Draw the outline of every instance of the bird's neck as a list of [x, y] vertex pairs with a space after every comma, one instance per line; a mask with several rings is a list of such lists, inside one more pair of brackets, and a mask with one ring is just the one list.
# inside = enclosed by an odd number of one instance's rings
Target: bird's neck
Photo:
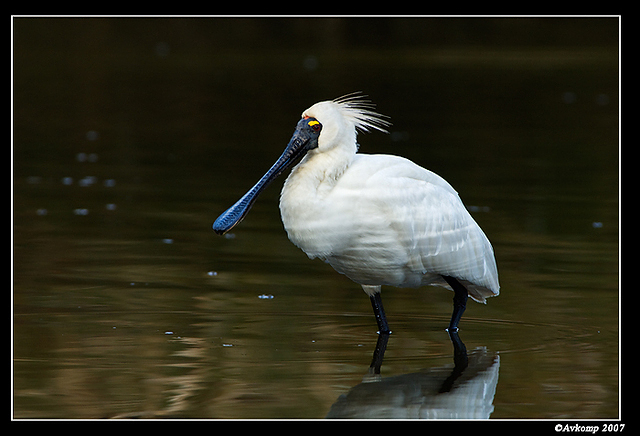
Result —
[[324, 218], [327, 212], [327, 200], [343, 175], [355, 158], [355, 152], [348, 153], [344, 150], [330, 150], [316, 153], [310, 152], [304, 158], [292, 171], [285, 183], [281, 193], [280, 202], [281, 217], [289, 238], [295, 245], [299, 247], [312, 258], [318, 257], [323, 259], [331, 250], [331, 239], [324, 238], [324, 233], [317, 228], [313, 231], [314, 226], [309, 227], [306, 223], [320, 223], [329, 221]]
[[295, 181], [318, 191], [324, 191], [332, 188], [336, 183], [352, 162], [355, 157], [355, 148], [351, 149], [344, 147], [336, 147], [330, 150], [321, 152], [316, 150], [311, 150], [297, 166], [293, 170], [290, 177]]

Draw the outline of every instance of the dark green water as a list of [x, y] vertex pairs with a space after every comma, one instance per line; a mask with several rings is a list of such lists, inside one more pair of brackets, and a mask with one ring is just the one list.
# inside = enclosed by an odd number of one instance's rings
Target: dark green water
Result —
[[[499, 357], [491, 418], [607, 419], [619, 417], [619, 81], [616, 19], [408, 19], [282, 19], [17, 19], [13, 20], [13, 417], [22, 418], [172, 417], [177, 418], [324, 418], [340, 396], [362, 383], [378, 338], [368, 298], [358, 286], [320, 261], [313, 261], [289, 242], [280, 222], [277, 201], [282, 180], [272, 185], [229, 239], [211, 232], [211, 222], [260, 177], [284, 148], [302, 111], [313, 103], [361, 89], [393, 123], [390, 134], [360, 135], [361, 152], [400, 154], [445, 177], [458, 191], [494, 245], [500, 275], [501, 295], [484, 305], [470, 303], [460, 326], [465, 347]], [[452, 293], [438, 288], [386, 289], [382, 292], [392, 332], [380, 374], [384, 379], [453, 366], [453, 349], [445, 330], [451, 310]]]

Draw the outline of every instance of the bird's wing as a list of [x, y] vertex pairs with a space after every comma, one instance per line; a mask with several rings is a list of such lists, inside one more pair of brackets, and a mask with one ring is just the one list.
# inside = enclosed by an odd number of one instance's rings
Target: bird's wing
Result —
[[453, 276], [459, 279], [468, 287], [471, 297], [484, 303], [485, 297], [499, 294], [499, 288], [496, 265], [493, 250], [489, 241], [481, 229], [468, 212], [455, 190], [442, 178], [436, 174], [420, 167], [407, 159], [387, 156], [387, 165], [374, 173], [369, 179], [367, 185], [378, 190], [377, 205], [389, 220], [389, 225], [396, 233], [398, 238], [408, 251], [409, 268], [416, 272]]

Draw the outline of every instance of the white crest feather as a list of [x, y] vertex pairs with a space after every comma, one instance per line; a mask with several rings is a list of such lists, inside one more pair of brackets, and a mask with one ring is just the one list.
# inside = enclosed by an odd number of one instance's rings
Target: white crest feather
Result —
[[375, 106], [371, 101], [367, 99], [367, 95], [365, 95], [360, 92], [354, 92], [335, 99], [333, 102], [339, 105], [340, 109], [344, 116], [355, 124], [356, 128], [367, 133], [371, 128], [385, 133], [389, 132], [385, 129], [392, 124], [385, 119], [387, 116], [375, 112]]

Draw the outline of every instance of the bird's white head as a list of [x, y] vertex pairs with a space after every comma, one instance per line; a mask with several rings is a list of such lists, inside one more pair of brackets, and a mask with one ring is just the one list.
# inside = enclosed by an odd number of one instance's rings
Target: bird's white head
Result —
[[374, 105], [361, 93], [352, 93], [331, 101], [323, 101], [315, 104], [302, 113], [302, 118], [314, 118], [320, 123], [322, 129], [318, 138], [318, 145], [315, 151], [321, 153], [337, 146], [357, 148], [356, 139], [358, 130], [366, 132], [372, 129], [387, 133], [385, 127], [390, 125], [385, 116], [374, 111]]
[[357, 150], [356, 136], [357, 130], [366, 131], [373, 129], [386, 132], [385, 127], [391, 124], [384, 117], [373, 110], [374, 106], [361, 93], [353, 93], [334, 100], [317, 103], [304, 112], [289, 143], [280, 157], [264, 176], [239, 200], [231, 207], [217, 218], [213, 225], [215, 233], [223, 234], [229, 231], [245, 217], [259, 194], [280, 174], [302, 157], [303, 161], [312, 156], [316, 157], [315, 164], [324, 161], [325, 169], [332, 166], [333, 171], [337, 174], [344, 169]]

